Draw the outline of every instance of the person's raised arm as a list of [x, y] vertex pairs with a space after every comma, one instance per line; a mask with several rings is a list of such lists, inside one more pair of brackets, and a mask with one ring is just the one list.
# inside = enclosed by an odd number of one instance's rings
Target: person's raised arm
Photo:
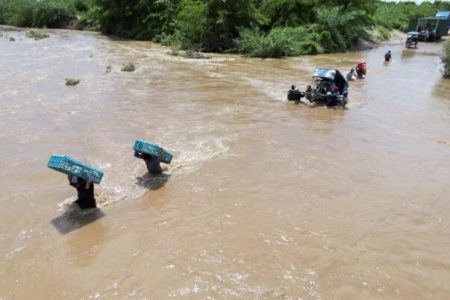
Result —
[[162, 161], [163, 157], [163, 149], [161, 146], [158, 151], [158, 160], [161, 161]]
[[139, 151], [135, 151], [134, 154], [135, 157], [143, 159], [141, 158], [143, 158], [143, 154], [138, 152]]

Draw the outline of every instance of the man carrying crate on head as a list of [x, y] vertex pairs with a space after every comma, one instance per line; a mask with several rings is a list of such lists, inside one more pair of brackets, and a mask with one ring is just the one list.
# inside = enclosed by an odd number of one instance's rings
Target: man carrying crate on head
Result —
[[141, 158], [145, 161], [149, 174], [153, 175], [157, 175], [161, 174], [164, 170], [161, 166], [160, 164], [162, 160], [162, 148], [159, 148], [157, 157], [155, 157], [149, 154], [145, 153], [140, 153], [137, 151], [134, 152], [135, 157]]
[[154, 175], [158, 175], [167, 170], [167, 168], [161, 167], [160, 163], [163, 162], [169, 165], [172, 159], [172, 154], [171, 154], [158, 145], [151, 142], [140, 140], [136, 140], [133, 148], [135, 157], [143, 159], [145, 161], [149, 174]]
[[94, 184], [92, 180], [87, 181], [80, 177], [73, 175], [68, 175], [69, 183], [72, 186], [77, 189], [78, 198], [74, 203], [78, 205], [82, 209], [96, 208], [96, 200], [94, 196]]
[[103, 171], [92, 167], [81, 162], [67, 155], [52, 155], [49, 160], [47, 166], [50, 168], [68, 175], [69, 184], [77, 189], [78, 198], [74, 203], [78, 205], [82, 209], [96, 208], [96, 200], [94, 196], [94, 183], [99, 184], [103, 176]]

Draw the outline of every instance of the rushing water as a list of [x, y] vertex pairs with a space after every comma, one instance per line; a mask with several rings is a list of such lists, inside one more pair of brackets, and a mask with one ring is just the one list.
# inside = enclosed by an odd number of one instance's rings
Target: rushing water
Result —
[[[163, 299], [167, 298], [208, 299], [448, 299], [450, 295], [450, 81], [442, 79], [439, 70], [439, 54], [442, 44], [419, 44], [418, 50], [405, 50], [400, 40], [371, 51], [265, 61], [232, 55], [215, 55], [209, 60], [193, 60], [167, 55], [168, 49], [146, 42], [115, 40], [92, 33], [68, 31], [51, 31], [51, 37], [40, 41], [29, 40], [21, 30], [4, 31], [0, 43], [0, 299]], [[368, 62], [368, 78], [350, 83], [350, 103], [346, 111], [288, 103], [284, 98], [289, 85], [307, 86], [315, 66], [335, 66], [345, 73], [362, 57]], [[100, 208], [96, 212], [78, 213], [66, 209], [75, 194], [65, 176], [45, 167], [50, 154], [67, 154], [105, 170], [105, 177], [95, 189]], [[133, 157], [132, 144], [137, 137], [158, 142], [175, 155], [167, 175], [154, 179], [147, 177], [144, 163]], [[129, 62], [136, 63], [136, 73], [121, 72], [121, 66]], [[382, 55], [390, 47], [393, 52], [393, 61], [385, 66]], [[64, 78], [80, 78], [79, 86], [66, 87]]]

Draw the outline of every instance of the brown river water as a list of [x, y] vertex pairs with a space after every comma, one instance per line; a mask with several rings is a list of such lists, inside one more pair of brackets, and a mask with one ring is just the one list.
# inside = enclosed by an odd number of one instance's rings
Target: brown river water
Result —
[[[215, 54], [207, 61], [168, 56], [169, 49], [147, 42], [115, 40], [93, 33], [60, 30], [50, 31], [51, 37], [37, 42], [25, 37], [24, 31], [3, 31], [0, 46], [0, 299], [445, 299], [450, 299], [450, 82], [439, 74], [441, 44], [419, 44], [418, 50], [405, 50], [401, 39], [369, 51], [274, 60]], [[287, 103], [285, 94], [292, 83], [304, 88], [309, 82], [315, 66], [337, 67], [345, 74], [362, 57], [368, 61], [368, 78], [350, 83], [350, 102], [346, 110]], [[68, 185], [66, 176], [45, 167], [51, 154], [67, 154], [104, 170], [105, 176], [96, 189], [99, 210], [81, 213], [69, 208], [76, 191]], [[175, 155], [167, 175], [149, 179], [143, 162], [133, 157], [132, 143], [138, 138], [156, 141]], [[121, 72], [121, 65], [134, 61], [137, 70], [132, 73]], [[394, 60], [385, 66], [383, 53], [391, 47]], [[64, 78], [80, 78], [79, 86], [66, 87]]]

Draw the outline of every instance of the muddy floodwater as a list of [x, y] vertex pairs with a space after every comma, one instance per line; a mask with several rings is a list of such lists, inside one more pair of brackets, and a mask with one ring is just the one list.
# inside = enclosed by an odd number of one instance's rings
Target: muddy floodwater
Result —
[[[369, 51], [274, 60], [215, 54], [208, 60], [185, 59], [168, 55], [169, 49], [147, 42], [116, 40], [93, 33], [60, 30], [51, 32], [49, 38], [38, 41], [27, 38], [23, 30], [2, 31], [0, 50], [0, 299], [450, 299], [450, 80], [443, 79], [439, 71], [442, 43], [420, 43], [418, 49], [406, 50], [401, 39]], [[338, 67], [344, 74], [363, 57], [368, 63], [368, 78], [351, 82], [347, 110], [297, 105], [284, 100], [291, 83], [303, 89], [310, 81], [315, 66]], [[64, 175], [46, 167], [51, 154], [67, 154], [105, 171], [105, 177], [95, 188], [99, 209], [81, 214], [70, 207], [76, 193]], [[136, 138], [155, 141], [173, 153], [174, 158], [166, 175], [155, 178], [147, 177], [144, 163], [133, 156], [132, 146]], [[383, 55], [389, 47], [394, 55], [390, 64], [383, 64]], [[134, 62], [136, 72], [121, 72], [122, 64]], [[67, 87], [64, 78], [80, 78], [78, 86]]]

